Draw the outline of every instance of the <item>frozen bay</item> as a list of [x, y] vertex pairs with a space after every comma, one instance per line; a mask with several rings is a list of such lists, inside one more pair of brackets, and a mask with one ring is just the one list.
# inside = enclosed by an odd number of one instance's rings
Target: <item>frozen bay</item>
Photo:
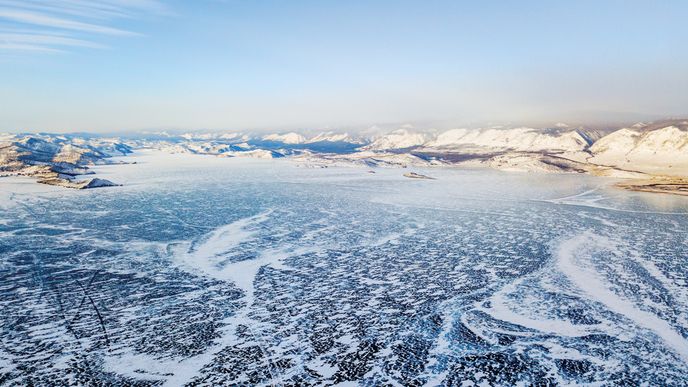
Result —
[[413, 169], [437, 180], [407, 179], [402, 168], [311, 168], [288, 161], [142, 153], [130, 158], [138, 164], [95, 167], [98, 175], [121, 182], [125, 186], [74, 192], [26, 183], [22, 178], [0, 181], [0, 323], [0, 384], [31, 385], [127, 384], [132, 385], [330, 385], [339, 383], [364, 385], [591, 384], [595, 383], [684, 385], [688, 383], [688, 198], [622, 191], [610, 187], [612, 180], [579, 175], [550, 175], [447, 168]]

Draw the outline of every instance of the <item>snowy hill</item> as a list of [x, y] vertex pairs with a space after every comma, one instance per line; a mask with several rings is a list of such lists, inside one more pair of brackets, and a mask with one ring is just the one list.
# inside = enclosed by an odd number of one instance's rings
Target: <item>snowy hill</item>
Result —
[[426, 143], [431, 138], [428, 134], [412, 132], [406, 129], [399, 129], [376, 138], [372, 143], [362, 148], [365, 150], [377, 151], [406, 149], [420, 146]]
[[530, 128], [516, 128], [514, 129], [455, 129], [442, 133], [433, 141], [424, 144], [424, 148], [449, 151], [457, 151], [469, 148], [473, 150], [488, 152], [493, 151], [504, 151], [508, 150], [526, 152], [558, 151], [571, 152], [584, 151], [592, 142], [578, 131], [574, 130], [541, 130]]
[[227, 157], [244, 157], [249, 158], [270, 159], [281, 158], [285, 156], [278, 152], [270, 150], [258, 149], [253, 150], [229, 151], [224, 153], [220, 156]]
[[307, 140], [301, 147], [301, 149], [317, 152], [326, 153], [351, 153], [355, 151], [359, 148], [368, 143], [368, 140], [362, 137], [353, 136], [348, 133], [327, 132], [323, 132]]
[[332, 132], [323, 132], [309, 139], [308, 139], [307, 143], [330, 142], [342, 142], [354, 144], [361, 144], [365, 143], [365, 139], [359, 137], [353, 136], [346, 132], [342, 133]]
[[[93, 173], [87, 169], [89, 165], [106, 163], [106, 158], [110, 157], [110, 152], [124, 154], [131, 152], [129, 147], [118, 142], [106, 140], [99, 140], [92, 143], [84, 139], [73, 140], [65, 136], [42, 135], [5, 135], [0, 142], [0, 176], [9, 176], [22, 175], [35, 177], [42, 183], [80, 189], [114, 185], [114, 183], [102, 179], [76, 180], [76, 176]], [[103, 150], [97, 148], [98, 143], [103, 145]]]
[[303, 135], [293, 132], [282, 134], [271, 134], [263, 136], [261, 140], [275, 142], [280, 142], [286, 144], [301, 144], [307, 141]]
[[427, 160], [418, 156], [407, 153], [400, 153], [376, 151], [361, 151], [359, 152], [344, 154], [319, 154], [310, 152], [306, 152], [293, 158], [296, 161], [309, 166], [336, 166], [359, 165], [370, 167], [398, 167], [419, 166], [443, 165], [443, 163], [432, 160]]
[[594, 154], [588, 161], [596, 164], [636, 170], [649, 173], [675, 175], [688, 175], [688, 122], [682, 121], [668, 126], [657, 127], [657, 125], [636, 125], [631, 128], [624, 128], [614, 132], [598, 140], [589, 150]]

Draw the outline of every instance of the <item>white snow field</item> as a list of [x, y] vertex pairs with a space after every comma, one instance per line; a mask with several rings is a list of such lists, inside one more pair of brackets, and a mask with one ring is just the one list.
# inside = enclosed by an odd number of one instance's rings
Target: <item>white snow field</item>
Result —
[[[374, 168], [367, 166], [306, 168], [287, 160], [230, 158], [144, 151], [125, 158], [137, 164], [94, 166], [97, 175], [124, 186], [81, 191], [31, 184], [20, 178], [3, 180], [0, 189], [0, 385], [124, 385], [138, 386], [219, 385], [452, 385], [687, 385], [688, 369], [688, 198], [616, 190], [611, 179], [565, 174], [517, 174], [484, 169], [433, 168]], [[435, 180], [405, 178], [407, 171], [432, 176]], [[532, 138], [547, 147], [550, 139]]]

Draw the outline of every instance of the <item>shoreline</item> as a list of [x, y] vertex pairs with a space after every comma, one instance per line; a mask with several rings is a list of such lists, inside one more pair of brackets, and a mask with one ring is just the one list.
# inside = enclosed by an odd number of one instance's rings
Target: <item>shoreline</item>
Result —
[[688, 178], [659, 176], [647, 179], [629, 180], [614, 184], [615, 187], [625, 190], [639, 192], [658, 193], [684, 196], [688, 196]]
[[[688, 196], [688, 177], [670, 176], [662, 174], [654, 175], [650, 173], [629, 170], [611, 166], [595, 166], [583, 171], [563, 170], [552, 171], [535, 168], [502, 168], [482, 163], [434, 163], [420, 164], [382, 163], [372, 166], [356, 160], [334, 157], [322, 157], [312, 156], [307, 158], [295, 157], [285, 157], [281, 159], [243, 158], [239, 159], [261, 160], [274, 162], [287, 161], [298, 167], [317, 167], [321, 168], [338, 167], [357, 167], [367, 170], [372, 167], [397, 169], [407, 172], [402, 175], [415, 174], [407, 170], [428, 171], [438, 169], [453, 169], [476, 170], [486, 169], [508, 173], [527, 174], [552, 174], [581, 175], [624, 180], [615, 182], [610, 181], [608, 186], [629, 191], [668, 194], [683, 196]], [[199, 160], [204, 158], [217, 159], [230, 159], [211, 154], [198, 154], [182, 152], [171, 152], [154, 148], [135, 148], [132, 153], [125, 155], [118, 155], [107, 158], [108, 162], [89, 166], [89, 175], [75, 175], [73, 179], [88, 178], [77, 182], [85, 187], [67, 186], [67, 188], [89, 188], [127, 185], [126, 182], [111, 183], [102, 177], [119, 177], [111, 168], [126, 165], [131, 167], [141, 163], [149, 162], [148, 157], [165, 156], [172, 158], [202, 156]], [[40, 177], [25, 173], [5, 173], [3, 177], [23, 176], [30, 180], [43, 185], [51, 183]], [[92, 187], [86, 186], [92, 178], [97, 181]], [[65, 187], [60, 181], [50, 185]], [[102, 180], [110, 184], [96, 184]]]

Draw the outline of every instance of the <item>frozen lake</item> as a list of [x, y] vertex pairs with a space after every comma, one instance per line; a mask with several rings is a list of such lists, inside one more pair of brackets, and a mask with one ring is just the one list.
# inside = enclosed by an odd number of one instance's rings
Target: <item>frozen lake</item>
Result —
[[23, 179], [0, 179], [0, 385], [77, 385], [93, 383], [139, 385], [390, 385], [411, 385], [620, 384], [687, 385], [688, 377], [688, 198], [610, 189], [611, 180], [580, 175], [544, 175], [461, 169], [408, 169], [438, 178], [434, 180], [407, 179], [405, 169], [309, 168], [292, 162], [145, 153], [127, 159], [138, 164], [96, 167], [100, 177], [123, 183], [123, 187], [76, 191], [35, 184]]

